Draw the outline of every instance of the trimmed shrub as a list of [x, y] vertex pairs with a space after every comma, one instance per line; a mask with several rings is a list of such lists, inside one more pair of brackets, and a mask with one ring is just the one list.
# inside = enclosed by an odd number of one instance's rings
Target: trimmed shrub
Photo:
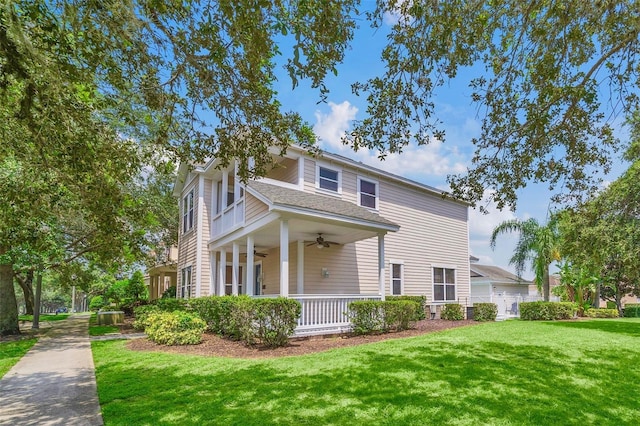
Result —
[[175, 299], [177, 294], [177, 290], [176, 286], [170, 286], [164, 291], [161, 297], [163, 299], [172, 298], [170, 299]]
[[202, 341], [202, 335], [206, 328], [206, 323], [195, 314], [177, 310], [173, 312], [154, 312], [149, 315], [147, 319], [149, 324], [146, 328], [145, 331], [149, 339], [159, 344], [172, 345], [178, 345], [197, 344]]
[[406, 330], [414, 326], [417, 316], [416, 310], [422, 308], [413, 300], [405, 299], [407, 300], [389, 300], [381, 303], [384, 322], [383, 327], [385, 331], [395, 330], [396, 331]]
[[288, 339], [293, 333], [297, 324], [297, 320], [300, 316], [301, 312], [301, 305], [298, 301], [291, 299], [278, 297], [273, 299], [252, 299], [253, 313], [255, 317], [255, 335], [267, 346], [273, 347], [284, 346], [288, 343]]
[[144, 330], [149, 324], [148, 320], [150, 315], [156, 312], [160, 312], [159, 306], [154, 305], [145, 305], [134, 308], [134, 312], [135, 320], [133, 323], [133, 327], [138, 330]]
[[640, 304], [626, 304], [624, 310], [624, 317], [640, 317]]
[[476, 321], [495, 321], [497, 316], [497, 304], [493, 303], [473, 303], [473, 319]]
[[386, 296], [386, 301], [392, 301], [403, 300], [412, 301], [418, 304], [418, 306], [415, 312], [415, 315], [412, 321], [418, 321], [426, 319], [426, 296], [410, 296], [404, 295], [402, 296]]
[[189, 305], [192, 311], [207, 323], [207, 331], [212, 333], [221, 334], [221, 305], [223, 298], [232, 296], [210, 296], [206, 297], [202, 297], [191, 299], [189, 301]]
[[188, 309], [187, 301], [183, 299], [171, 299], [168, 298], [164, 299], [156, 299], [154, 302], [155, 304], [161, 311], [172, 312], [176, 310], [187, 311]]
[[540, 301], [536, 302], [524, 302], [520, 303], [520, 318], [524, 320], [547, 320], [570, 319], [576, 316], [577, 310], [576, 304], [572, 302], [549, 302]]
[[255, 343], [256, 332], [254, 323], [255, 319], [255, 306], [257, 299], [253, 299], [248, 296], [244, 295], [242, 296], [229, 296], [229, 303], [223, 302], [222, 306], [229, 307], [230, 311], [228, 316], [221, 318], [221, 323], [225, 331], [225, 336], [235, 340], [239, 340], [250, 346]]
[[464, 320], [463, 306], [459, 304], [446, 304], [442, 306], [441, 315], [441, 319], [455, 321]]
[[384, 331], [384, 316], [382, 310], [382, 301], [355, 301], [348, 304], [348, 316], [353, 327], [353, 332], [356, 334], [370, 334]]
[[619, 313], [617, 309], [593, 308], [584, 311], [585, 317], [596, 318], [619, 318]]

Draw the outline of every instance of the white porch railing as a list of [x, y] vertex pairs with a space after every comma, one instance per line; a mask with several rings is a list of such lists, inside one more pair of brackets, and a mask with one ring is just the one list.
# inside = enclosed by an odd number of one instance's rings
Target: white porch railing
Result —
[[350, 330], [351, 326], [347, 313], [349, 303], [354, 301], [367, 300], [381, 300], [380, 295], [376, 295], [359, 294], [357, 295], [292, 295], [289, 297], [300, 302], [302, 306], [301, 314], [295, 332], [297, 336], [316, 334], [338, 333]]
[[227, 207], [220, 213], [215, 216], [212, 221], [212, 225], [211, 234], [212, 238], [219, 236], [244, 223], [244, 196]]

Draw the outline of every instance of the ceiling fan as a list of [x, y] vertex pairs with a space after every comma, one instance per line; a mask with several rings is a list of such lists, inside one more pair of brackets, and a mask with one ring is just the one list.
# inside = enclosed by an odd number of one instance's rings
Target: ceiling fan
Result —
[[318, 237], [316, 238], [315, 242], [310, 242], [312, 243], [306, 245], [308, 246], [306, 247], [315, 245], [318, 247], [317, 248], [321, 249], [325, 247], [328, 248], [332, 245], [339, 245], [339, 243], [331, 241], [327, 241], [322, 237], [322, 233], [318, 233]]
[[[254, 256], [264, 258], [268, 256], [268, 254], [266, 253], [261, 253], [254, 250]], [[246, 253], [241, 253], [241, 255], [245, 256], [248, 254]]]

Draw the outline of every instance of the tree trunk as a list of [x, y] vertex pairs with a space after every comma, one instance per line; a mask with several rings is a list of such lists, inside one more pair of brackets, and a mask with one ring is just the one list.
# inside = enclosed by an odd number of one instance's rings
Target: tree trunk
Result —
[[[7, 263], [0, 263], [0, 335], [11, 335], [20, 334], [18, 319], [18, 312], [13, 280], [13, 266], [10, 262], [10, 260], [6, 260]], [[0, 259], [8, 252], [8, 248], [0, 245]]]
[[38, 268], [36, 280], [35, 304], [34, 309], [32, 328], [37, 330], [39, 327], [39, 319], [41, 307], [41, 302], [42, 280], [42, 268]]
[[26, 312], [24, 313], [27, 315], [33, 315], [34, 311], [34, 302], [33, 279], [34, 275], [33, 270], [28, 270], [24, 279], [18, 274], [16, 275], [16, 279], [23, 291], [25, 303]]
[[543, 297], [544, 301], [549, 301], [550, 297], [550, 280], [549, 267], [547, 266], [544, 271], [543, 278]]

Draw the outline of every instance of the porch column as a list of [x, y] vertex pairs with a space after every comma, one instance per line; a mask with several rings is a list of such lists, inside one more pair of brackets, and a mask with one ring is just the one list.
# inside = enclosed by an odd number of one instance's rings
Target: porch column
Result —
[[[222, 189], [221, 200], [221, 204], [220, 212], [222, 212], [226, 209], [227, 205], [228, 197], [228, 171], [224, 170], [222, 174], [222, 186], [221, 191]], [[224, 218], [223, 221], [224, 223]]]
[[247, 238], [246, 272], [246, 278], [245, 289], [246, 289], [245, 293], [250, 296], [254, 296], [254, 247], [254, 237], [250, 235]]
[[161, 298], [163, 290], [162, 291], [165, 279], [165, 273], [161, 272], [155, 283], [156, 291], [156, 296], [157, 298]]
[[239, 277], [239, 245], [237, 242], [233, 242], [232, 247], [232, 295], [238, 295]]
[[384, 242], [384, 234], [380, 233], [378, 236], [378, 257], [379, 279], [379, 292], [381, 296], [381, 300], [385, 300], [385, 290], [386, 286], [385, 283], [385, 265]]
[[216, 257], [215, 252], [209, 252], [210, 266], [210, 280], [209, 295], [211, 296], [219, 294], [216, 289], [217, 266]]
[[218, 295], [222, 296], [225, 295], [226, 273], [226, 249], [222, 248], [220, 251], [219, 273], [218, 278]]
[[288, 248], [289, 234], [288, 220], [281, 220], [280, 223], [280, 296], [284, 297], [288, 297], [289, 291], [289, 252]]
[[[297, 294], [301, 295], [304, 294], [304, 240], [298, 240], [297, 243]], [[301, 158], [298, 160], [300, 161], [303, 159]]]

